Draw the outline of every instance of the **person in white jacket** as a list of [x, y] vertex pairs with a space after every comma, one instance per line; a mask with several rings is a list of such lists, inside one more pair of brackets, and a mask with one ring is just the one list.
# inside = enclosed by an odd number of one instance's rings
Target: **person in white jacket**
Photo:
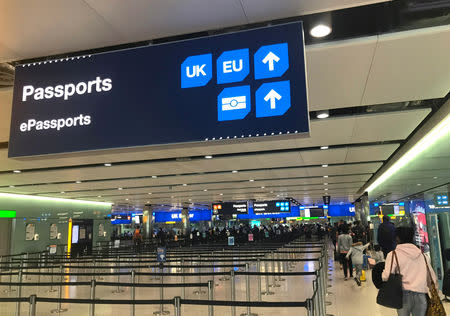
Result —
[[363, 245], [361, 241], [358, 241], [351, 246], [349, 251], [346, 256], [347, 261], [351, 255], [352, 262], [354, 267], [355, 267], [356, 275], [354, 279], [358, 286], [361, 286], [361, 282], [360, 278], [362, 274], [362, 270], [364, 255], [364, 250], [371, 244], [369, 243]]
[[389, 277], [391, 269], [391, 261], [392, 263], [392, 271], [397, 271], [397, 265], [396, 260], [392, 261], [393, 251], [397, 254], [399, 270], [402, 276], [403, 298], [403, 307], [397, 310], [398, 316], [425, 316], [427, 308], [426, 294], [428, 293], [428, 284], [429, 284], [427, 267], [428, 266], [435, 284], [437, 285], [436, 276], [427, 258], [422, 253], [420, 249], [413, 243], [414, 237], [414, 230], [410, 227], [400, 227], [396, 229], [397, 239], [397, 246], [395, 250], [388, 253], [386, 260], [385, 267], [382, 276], [383, 281], [387, 281]]

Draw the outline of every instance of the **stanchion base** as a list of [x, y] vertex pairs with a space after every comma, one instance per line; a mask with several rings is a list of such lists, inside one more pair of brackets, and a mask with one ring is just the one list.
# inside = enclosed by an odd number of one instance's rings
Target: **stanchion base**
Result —
[[122, 293], [125, 291], [121, 289], [119, 290], [115, 289], [117, 290], [112, 291], [113, 294], [117, 294]]
[[55, 309], [51, 310], [51, 313], [62, 313], [68, 311], [68, 309], [65, 309], [61, 308], [59, 309]]
[[164, 311], [156, 311], [152, 313], [155, 315], [166, 315], [170, 314], [170, 311], [166, 311], [162, 310]]
[[49, 293], [53, 293], [58, 291], [55, 289], [50, 289], [45, 292]]
[[269, 292], [261, 292], [262, 295], [273, 295], [276, 293], [272, 292], [268, 291]]
[[202, 295], [206, 294], [206, 291], [202, 290], [195, 290], [193, 293], [193, 294], [198, 295]]

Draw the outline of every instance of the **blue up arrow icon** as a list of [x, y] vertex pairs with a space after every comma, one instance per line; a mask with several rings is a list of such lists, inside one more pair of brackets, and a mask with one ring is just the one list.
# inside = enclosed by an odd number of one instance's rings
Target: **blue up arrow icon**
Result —
[[290, 87], [290, 81], [282, 81], [276, 82], [262, 84], [260, 88], [256, 92], [256, 117], [264, 117], [279, 116], [284, 115], [291, 106]]
[[289, 69], [289, 64], [288, 43], [282, 43], [278, 44], [262, 46], [254, 55], [255, 79], [262, 79], [280, 77]]

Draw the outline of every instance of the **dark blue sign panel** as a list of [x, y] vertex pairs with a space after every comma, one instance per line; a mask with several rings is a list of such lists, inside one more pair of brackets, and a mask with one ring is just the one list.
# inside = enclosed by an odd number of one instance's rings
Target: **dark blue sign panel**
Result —
[[[156, 223], [173, 222], [181, 222], [182, 220], [182, 216], [181, 218], [182, 212], [180, 211], [175, 211], [171, 212], [163, 211], [156, 211], [155, 213], [154, 211], [155, 221]], [[211, 211], [209, 210], [190, 210], [189, 213], [189, 219], [191, 222], [206, 221], [210, 221], [211, 219]]]
[[290, 205], [290, 201], [286, 200], [280, 200], [278, 201], [254, 201], [253, 204], [253, 210], [255, 214], [262, 213], [270, 213], [291, 212]]
[[16, 157], [102, 149], [217, 140], [299, 133], [309, 133], [309, 126], [306, 87], [303, 30], [301, 22], [171, 43], [18, 66], [16, 71], [9, 150], [9, 157]]

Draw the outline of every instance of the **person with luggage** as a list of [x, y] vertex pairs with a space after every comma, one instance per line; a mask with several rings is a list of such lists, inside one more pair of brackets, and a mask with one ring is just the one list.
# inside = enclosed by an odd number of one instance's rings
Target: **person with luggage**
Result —
[[354, 267], [355, 267], [356, 275], [354, 279], [358, 286], [361, 286], [361, 282], [360, 278], [362, 274], [363, 263], [364, 257], [364, 250], [371, 244], [369, 243], [363, 245], [361, 241], [357, 241], [356, 243], [352, 244], [352, 245], [345, 258], [349, 261], [350, 257]]

